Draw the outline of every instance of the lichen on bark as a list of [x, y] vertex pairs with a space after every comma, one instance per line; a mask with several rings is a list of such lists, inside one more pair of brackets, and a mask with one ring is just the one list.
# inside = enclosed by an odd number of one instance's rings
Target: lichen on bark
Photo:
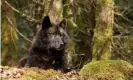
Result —
[[93, 60], [108, 59], [110, 59], [111, 55], [111, 47], [112, 35], [113, 19], [114, 18], [113, 11], [113, 0], [97, 0], [96, 7], [96, 25], [94, 30], [93, 43], [93, 49], [92, 47], [93, 51], [92, 49], [93, 53]]

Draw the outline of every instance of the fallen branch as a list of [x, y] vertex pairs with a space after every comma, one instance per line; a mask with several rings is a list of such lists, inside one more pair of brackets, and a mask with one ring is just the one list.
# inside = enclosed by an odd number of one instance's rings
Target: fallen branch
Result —
[[[19, 31], [19, 30], [13, 27], [17, 32], [20, 36], [21, 36], [26, 40], [31, 43], [33, 42], [26, 37], [20, 32]], [[12, 21], [6, 16], [7, 19], [11, 25], [13, 25]]]
[[26, 17], [27, 20], [31, 22], [40, 23], [40, 20], [35, 20], [37, 19], [32, 18], [24, 13], [22, 12], [21, 12], [15, 8], [6, 1], [3, 2], [8, 5], [11, 9], [18, 13], [23, 17]]

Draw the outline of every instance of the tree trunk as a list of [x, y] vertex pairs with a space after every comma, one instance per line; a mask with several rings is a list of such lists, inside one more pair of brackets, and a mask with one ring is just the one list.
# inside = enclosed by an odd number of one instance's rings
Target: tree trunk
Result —
[[53, 23], [57, 23], [61, 21], [63, 16], [62, 15], [63, 9], [62, 4], [62, 0], [31, 0], [33, 1], [33, 5], [30, 10], [30, 12], [34, 18], [41, 21], [44, 17], [44, 16], [48, 15]]
[[2, 19], [2, 65], [9, 65], [11, 66], [16, 64], [17, 58], [18, 57], [17, 53], [18, 53], [17, 51], [18, 49], [16, 44], [18, 40], [18, 36], [16, 32], [16, 25], [15, 16], [13, 11], [10, 7], [3, 3], [2, 8], [2, 16], [3, 14]]
[[76, 1], [68, 0], [64, 0], [63, 3], [64, 3], [63, 14], [64, 17], [68, 18], [68, 31], [71, 38], [70, 46], [68, 46], [67, 50], [68, 56], [67, 54], [68, 60], [67, 58], [68, 62], [67, 65], [75, 68], [80, 68], [86, 63], [90, 61], [91, 61], [92, 57], [92, 53], [91, 48], [92, 38], [93, 34], [92, 34], [94, 26], [95, 26], [95, 1], [93, 0], [81, 0], [83, 1], [79, 0], [74, 0]]
[[94, 30], [93, 43], [93, 60], [109, 59], [110, 59], [111, 55], [111, 47], [112, 35], [113, 19], [114, 18], [113, 11], [113, 0], [97, 0], [96, 7], [96, 25]]
[[[71, 18], [67, 19], [67, 31], [69, 35], [71, 38], [66, 48], [65, 52], [66, 54], [65, 55], [66, 61], [65, 62], [65, 66], [68, 68], [72, 68], [74, 65], [73, 60], [75, 52], [75, 43], [73, 39], [73, 32], [72, 28], [74, 28], [74, 24], [72, 16]], [[70, 0], [63, 0], [63, 13], [62, 13], [64, 18], [66, 18], [72, 14], [72, 5], [70, 8], [69, 2], [70, 4]]]

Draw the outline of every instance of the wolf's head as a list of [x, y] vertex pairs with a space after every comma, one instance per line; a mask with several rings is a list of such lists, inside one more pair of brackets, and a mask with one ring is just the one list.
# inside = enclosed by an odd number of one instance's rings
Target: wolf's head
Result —
[[49, 16], [45, 16], [47, 17], [43, 17], [45, 18], [43, 19], [41, 27], [37, 34], [39, 35], [37, 35], [38, 37], [37, 36], [38, 41], [37, 39], [38, 42], [41, 41], [40, 47], [42, 45], [47, 45], [48, 48], [55, 49], [60, 49], [64, 48], [67, 43], [68, 43], [69, 39], [69, 37], [66, 31], [66, 28], [67, 24], [65, 19], [63, 19], [60, 23], [56, 24], [56, 25], [51, 23]]

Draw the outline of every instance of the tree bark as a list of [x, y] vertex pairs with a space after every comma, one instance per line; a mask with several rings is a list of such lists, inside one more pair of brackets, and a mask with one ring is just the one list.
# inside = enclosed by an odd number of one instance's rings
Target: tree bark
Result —
[[68, 46], [67, 50], [68, 56], [67, 54], [68, 60], [67, 58], [68, 62], [68, 65], [73, 67], [76, 68], [80, 68], [86, 63], [90, 61], [91, 61], [92, 57], [91, 44], [92, 43], [93, 29], [95, 25], [95, 1], [93, 0], [81, 0], [83, 1], [79, 0], [74, 0], [76, 1], [68, 0], [64, 0], [63, 16], [67, 18], [68, 18], [68, 31], [70, 35], [71, 39], [70, 46]]
[[[66, 54], [65, 55], [66, 61], [65, 62], [65, 66], [68, 68], [72, 68], [74, 65], [73, 60], [75, 52], [75, 43], [73, 39], [73, 32], [72, 28], [74, 28], [74, 24], [73, 19], [71, 16], [68, 20], [67, 18], [67, 31], [69, 35], [71, 38], [66, 48], [65, 52]], [[72, 5], [69, 3], [72, 1], [68, 0], [63, 0], [63, 13], [62, 14], [64, 18], [65, 18], [69, 17], [72, 13]]]
[[96, 7], [96, 25], [94, 30], [93, 43], [93, 60], [109, 59], [110, 59], [111, 55], [111, 49], [112, 35], [113, 19], [114, 18], [113, 11], [113, 0], [97, 0]]
[[19, 39], [17, 34], [16, 31], [16, 22], [14, 13], [12, 9], [10, 9], [10, 7], [3, 3], [2, 8], [2, 16], [3, 14], [2, 19], [2, 65], [7, 65], [11, 66], [16, 64], [16, 62], [18, 55], [17, 56], [18, 51], [17, 51], [18, 49], [16, 44], [18, 40]]

